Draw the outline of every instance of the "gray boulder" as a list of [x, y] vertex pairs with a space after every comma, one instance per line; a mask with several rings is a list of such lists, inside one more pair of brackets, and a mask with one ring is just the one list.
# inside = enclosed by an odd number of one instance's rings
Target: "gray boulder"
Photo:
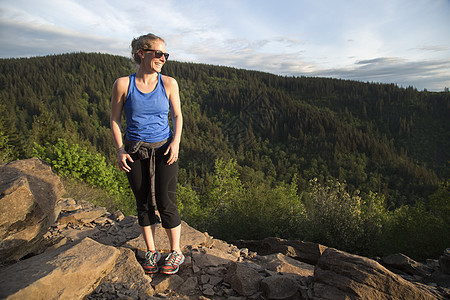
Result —
[[114, 265], [120, 251], [113, 247], [100, 244], [89, 238], [86, 238], [78, 243], [61, 247], [56, 250], [47, 252], [21, 261], [0, 270], [0, 298], [13, 299], [82, 299], [93, 291], [102, 278], [110, 272]]
[[17, 161], [6, 164], [0, 166], [0, 178], [2, 179], [0, 183], [0, 260], [4, 262], [18, 260], [30, 254], [35, 254], [41, 252], [45, 246], [44, 235], [57, 218], [59, 214], [60, 210], [59, 206], [55, 205], [58, 200], [65, 192], [64, 188], [58, 176], [53, 172], [48, 164], [36, 158]]
[[120, 296], [119, 294], [126, 295], [134, 299], [139, 299], [137, 298], [145, 299], [146, 297], [153, 296], [154, 292], [154, 288], [152, 286], [152, 279], [144, 273], [143, 269], [136, 259], [134, 252], [127, 248], [120, 247], [120, 254], [116, 260], [115, 264], [111, 271], [102, 281], [93, 294], [91, 294], [91, 298], [104, 298], [108, 297], [112, 298], [116, 298]]
[[384, 266], [407, 273], [407, 274], [412, 275], [424, 276], [432, 274], [432, 269], [425, 265], [414, 260], [403, 254], [399, 253], [398, 254], [394, 254], [381, 258], [381, 262]]
[[272, 237], [261, 240], [240, 240], [233, 243], [240, 248], [247, 248], [261, 255], [267, 255], [276, 253], [280, 253], [295, 259], [306, 263], [315, 265], [323, 252], [327, 247], [316, 243], [293, 240], [288, 240]]
[[263, 256], [256, 256], [255, 258], [259, 263], [262, 267], [270, 271], [279, 273], [288, 274], [297, 274], [306, 277], [313, 277], [315, 266], [307, 264], [294, 259], [279, 253]]
[[331, 248], [327, 248], [319, 260], [314, 273], [314, 292], [317, 299], [423, 299], [439, 299], [439, 295], [415, 285], [390, 271], [375, 261], [367, 258], [351, 254]]
[[265, 296], [269, 299], [299, 299], [300, 295], [298, 285], [294, 278], [291, 277], [291, 276], [279, 275], [263, 278], [261, 282], [261, 287], [263, 291]]
[[260, 287], [260, 283], [263, 277], [253, 268], [240, 263], [235, 262], [230, 265], [228, 269], [227, 274], [225, 278], [225, 282], [229, 283], [234, 290], [243, 296], [249, 296], [254, 294], [259, 291]]

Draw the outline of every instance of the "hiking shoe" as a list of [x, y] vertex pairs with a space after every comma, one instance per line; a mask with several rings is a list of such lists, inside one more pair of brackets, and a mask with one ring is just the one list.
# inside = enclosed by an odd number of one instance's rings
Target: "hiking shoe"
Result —
[[183, 254], [179, 254], [175, 251], [172, 251], [167, 257], [165, 260], [165, 264], [164, 265], [161, 269], [161, 273], [168, 274], [174, 274], [178, 272], [179, 268], [180, 265], [184, 262], [185, 258]]
[[157, 250], [151, 251], [151, 250], [145, 253], [145, 261], [143, 264], [144, 273], [149, 274], [157, 273], [159, 269], [157, 264], [161, 257], [161, 255]]

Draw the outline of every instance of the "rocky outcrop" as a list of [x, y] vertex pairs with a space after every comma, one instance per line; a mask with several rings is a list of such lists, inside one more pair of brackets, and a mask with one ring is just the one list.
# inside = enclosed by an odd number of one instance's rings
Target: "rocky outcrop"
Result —
[[154, 289], [151, 283], [152, 279], [145, 274], [141, 266], [137, 260], [134, 252], [127, 248], [120, 248], [120, 254], [116, 261], [112, 270], [107, 276], [103, 278], [101, 286], [96, 290], [98, 295], [104, 294], [115, 295], [121, 298], [131, 297], [133, 299], [143, 299], [154, 294]]
[[36, 158], [19, 161], [16, 161], [6, 164], [0, 166], [0, 261], [4, 262], [17, 260], [34, 253], [39, 253], [45, 246], [44, 239], [44, 235], [57, 218], [59, 213], [59, 207], [55, 205], [57, 200], [64, 194], [64, 188], [58, 176], [53, 172], [48, 164]]
[[447, 248], [445, 252], [443, 254], [439, 259], [439, 264], [443, 273], [447, 275], [450, 275], [450, 248]]
[[[47, 208], [48, 217], [40, 219], [46, 229], [42, 236], [41, 251], [32, 252], [18, 262], [0, 267], [0, 298], [11, 299], [180, 299], [380, 299], [448, 299], [448, 274], [443, 273], [448, 253], [444, 253], [440, 260], [430, 260], [423, 264], [414, 261], [403, 255], [395, 255], [381, 259], [380, 263], [370, 259], [312, 243], [271, 238], [260, 241], [241, 241], [231, 244], [214, 238], [191, 227], [182, 221], [182, 245], [186, 259], [177, 274], [168, 276], [161, 274], [146, 275], [141, 266], [146, 249], [136, 217], [124, 215], [118, 211], [111, 213], [86, 201], [68, 198], [62, 199], [56, 198], [62, 193], [56, 180], [53, 194], [47, 188], [45, 197], [36, 193], [38, 185], [45, 185], [23, 175], [18, 182], [28, 182], [18, 186], [25, 203], [32, 192], [32, 198], [52, 197]], [[163, 253], [161, 265], [170, 248], [164, 228], [158, 226], [156, 232], [156, 244]], [[2, 195], [11, 195], [11, 189], [4, 189]], [[17, 215], [17, 220], [25, 220], [29, 216]], [[53, 223], [55, 212], [59, 213], [58, 219]], [[39, 161], [32, 160], [28, 162], [35, 166]], [[27, 215], [30, 209], [23, 209]], [[27, 175], [35, 179], [37, 175]], [[28, 242], [33, 246], [33, 239]]]
[[98, 243], [89, 238], [85, 238], [80, 242], [70, 246], [62, 247], [57, 250], [38, 255], [9, 266], [0, 270], [0, 286], [2, 286], [0, 293], [0, 297], [11, 299], [51, 299], [66, 298], [79, 299], [92, 292], [96, 282], [97, 282], [110, 272], [120, 252], [116, 248]]
[[259, 291], [261, 281], [263, 277], [260, 273], [250, 266], [248, 266], [245, 264], [233, 262], [228, 268], [227, 274], [225, 278], [225, 282], [229, 283], [232, 288], [242, 296], [250, 296], [254, 294]]
[[316, 264], [323, 252], [327, 247], [316, 243], [293, 240], [287, 240], [273, 237], [269, 237], [262, 240], [240, 240], [233, 243], [241, 248], [247, 248], [261, 255], [265, 255], [277, 253], [281, 253], [285, 255], [306, 263], [312, 264]]
[[314, 292], [316, 297], [320, 299], [431, 299], [439, 299], [440, 295], [437, 291], [433, 291], [414, 284], [393, 273], [375, 261], [367, 258], [343, 252], [329, 247], [320, 258], [316, 267], [314, 274]]
[[383, 257], [379, 262], [396, 273], [403, 273], [411, 275], [424, 276], [432, 272], [431, 268], [406, 256], [406, 255], [399, 253]]

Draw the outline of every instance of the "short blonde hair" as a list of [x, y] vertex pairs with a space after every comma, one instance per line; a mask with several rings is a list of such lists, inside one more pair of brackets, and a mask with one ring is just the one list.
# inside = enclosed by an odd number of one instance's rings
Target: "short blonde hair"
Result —
[[131, 49], [132, 47], [131, 53], [134, 60], [136, 64], [140, 64], [141, 63], [141, 59], [138, 54], [137, 55], [138, 50], [146, 48], [151, 48], [153, 42], [158, 40], [163, 42], [164, 43], [166, 42], [161, 38], [153, 34], [149, 33], [150, 34], [143, 35], [133, 39], [131, 43]]

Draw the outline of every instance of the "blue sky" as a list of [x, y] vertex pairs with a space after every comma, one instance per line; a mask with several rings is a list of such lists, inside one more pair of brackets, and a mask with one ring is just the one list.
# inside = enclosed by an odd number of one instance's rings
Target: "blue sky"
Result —
[[441, 91], [450, 85], [450, 0], [341, 0], [309, 0], [269, 1], [231, 0], [217, 1], [203, 0], [161, 1], [145, 0], [126, 1], [120, 0], [0, 0], [0, 58], [37, 56], [73, 52], [95, 52], [115, 54], [130, 57], [130, 42], [134, 37], [150, 32], [163, 37], [166, 41], [170, 59], [263, 71], [281, 75], [298, 76], [329, 77], [371, 82], [394, 83], [402, 87], [413, 86], [420, 90]]

